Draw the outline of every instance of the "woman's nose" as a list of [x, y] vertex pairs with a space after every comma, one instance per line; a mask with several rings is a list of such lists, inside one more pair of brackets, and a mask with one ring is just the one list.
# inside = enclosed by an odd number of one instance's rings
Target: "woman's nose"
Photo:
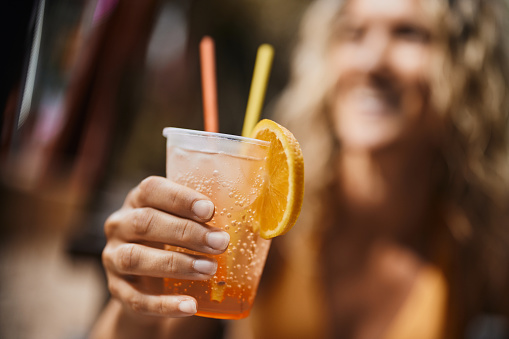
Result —
[[366, 37], [360, 54], [358, 57], [358, 67], [363, 71], [369, 74], [374, 73], [385, 72], [389, 69], [390, 63], [389, 57], [390, 55], [390, 39], [381, 32], [376, 31]]

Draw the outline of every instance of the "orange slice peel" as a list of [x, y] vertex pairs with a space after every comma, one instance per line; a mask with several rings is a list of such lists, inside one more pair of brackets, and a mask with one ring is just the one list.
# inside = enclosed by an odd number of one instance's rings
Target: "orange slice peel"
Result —
[[304, 163], [300, 146], [293, 134], [284, 127], [269, 119], [264, 119], [257, 123], [250, 137], [271, 142], [267, 161], [267, 176], [266, 191], [257, 200], [254, 204], [260, 223], [259, 233], [263, 238], [268, 239], [285, 234], [293, 227], [297, 220], [302, 206], [304, 189]]

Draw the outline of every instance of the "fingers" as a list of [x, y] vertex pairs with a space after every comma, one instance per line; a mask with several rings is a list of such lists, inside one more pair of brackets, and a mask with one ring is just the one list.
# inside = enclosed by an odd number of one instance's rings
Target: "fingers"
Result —
[[204, 253], [217, 254], [224, 252], [228, 245], [230, 237], [228, 233], [215, 228], [210, 227], [188, 219], [182, 218], [151, 208], [122, 209], [116, 212], [109, 217], [105, 224], [105, 232], [108, 239], [119, 239], [128, 242], [157, 242], [186, 248]]
[[148, 177], [128, 194], [123, 208], [110, 216], [105, 224], [105, 232], [108, 240], [102, 256], [108, 279], [109, 288], [113, 296], [120, 300], [125, 306], [138, 313], [176, 317], [196, 314], [196, 300], [191, 297], [180, 295], [164, 295], [147, 287], [161, 278], [172, 278], [194, 280], [209, 280], [217, 271], [217, 263], [215, 259], [203, 256], [155, 248], [166, 244], [189, 249], [197, 252], [209, 254], [220, 254], [226, 250], [230, 238], [227, 232], [203, 224], [212, 218], [215, 207], [208, 197], [193, 190], [161, 177]]
[[128, 195], [125, 203], [131, 207], [150, 207], [186, 218], [189, 218], [199, 222], [205, 222], [210, 220], [214, 213], [214, 206], [208, 197], [189, 188], [162, 177], [151, 176], [145, 179], [134, 189]]
[[120, 277], [114, 275], [110, 275], [108, 281], [108, 286], [112, 296], [120, 301], [127, 308], [137, 313], [154, 316], [181, 317], [193, 315], [197, 312], [197, 304], [195, 299], [189, 296], [175, 295], [157, 295], [145, 294], [136, 289], [135, 287]]
[[118, 275], [124, 275], [146, 276], [162, 278], [173, 278], [195, 280], [203, 280], [210, 279], [215, 273], [217, 269], [217, 263], [215, 260], [201, 256], [194, 256], [182, 253], [158, 249], [138, 244], [122, 244], [116, 245], [108, 244], [103, 251], [103, 263], [108, 272]]

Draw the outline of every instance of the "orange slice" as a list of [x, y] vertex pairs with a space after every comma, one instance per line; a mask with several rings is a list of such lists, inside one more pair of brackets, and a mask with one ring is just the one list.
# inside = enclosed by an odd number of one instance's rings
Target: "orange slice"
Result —
[[259, 233], [263, 238], [268, 239], [281, 235], [289, 231], [297, 220], [302, 206], [304, 187], [304, 166], [302, 153], [299, 145], [292, 133], [282, 126], [271, 120], [263, 119], [255, 127], [250, 137], [271, 142], [266, 166], [268, 170], [268, 181], [266, 190], [255, 203], [255, 207], [260, 223]]

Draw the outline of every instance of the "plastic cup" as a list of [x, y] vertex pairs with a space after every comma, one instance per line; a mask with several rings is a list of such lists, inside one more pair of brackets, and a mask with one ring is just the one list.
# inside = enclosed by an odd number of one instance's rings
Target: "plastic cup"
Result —
[[[197, 301], [198, 310], [197, 315], [207, 317], [225, 319], [240, 319], [248, 316], [254, 300], [271, 241], [260, 237], [256, 230], [259, 229], [259, 222], [253, 207], [265, 188], [266, 168], [265, 164], [269, 146], [268, 142], [238, 136], [174, 128], [165, 128], [162, 133], [167, 139], [167, 159], [166, 166], [167, 178], [196, 190], [208, 196], [216, 206], [215, 215], [208, 225], [222, 229], [230, 234], [230, 243], [225, 253], [218, 255], [208, 255], [218, 260], [218, 268], [214, 277], [206, 281], [199, 281], [176, 279], [165, 279], [165, 288], [167, 293], [193, 296]], [[182, 248], [167, 245], [166, 249], [193, 254], [202, 254]]]

